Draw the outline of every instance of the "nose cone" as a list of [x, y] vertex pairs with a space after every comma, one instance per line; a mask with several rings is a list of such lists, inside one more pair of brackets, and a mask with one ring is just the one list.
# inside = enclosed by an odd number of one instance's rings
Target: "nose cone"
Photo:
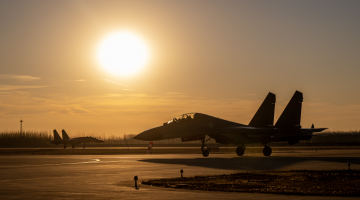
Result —
[[134, 139], [148, 141], [158, 140], [162, 140], [163, 138], [162, 126], [154, 128], [150, 129], [149, 129], [135, 136]]

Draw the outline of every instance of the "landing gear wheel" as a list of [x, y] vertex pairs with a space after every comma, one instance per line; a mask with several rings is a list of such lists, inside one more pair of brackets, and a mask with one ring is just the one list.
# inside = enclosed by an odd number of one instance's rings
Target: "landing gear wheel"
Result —
[[245, 151], [245, 147], [243, 146], [239, 146], [238, 148], [237, 146], [236, 153], [238, 156], [243, 156]]
[[270, 156], [272, 154], [272, 150], [271, 147], [267, 146], [266, 144], [263, 150], [263, 154], [266, 156]]
[[66, 149], [66, 143], [64, 146], [64, 149]]
[[73, 150], [75, 147], [75, 145], [72, 145]]
[[206, 147], [206, 151], [205, 149], [206, 145], [205, 146], [205, 142], [207, 142], [210, 138], [209, 139], [205, 141], [206, 135], [202, 136], [202, 144], [201, 148], [202, 154], [204, 157], [208, 157], [210, 153], [210, 152]]
[[208, 157], [210, 153], [209, 150], [204, 150], [203, 149], [202, 154], [204, 157]]

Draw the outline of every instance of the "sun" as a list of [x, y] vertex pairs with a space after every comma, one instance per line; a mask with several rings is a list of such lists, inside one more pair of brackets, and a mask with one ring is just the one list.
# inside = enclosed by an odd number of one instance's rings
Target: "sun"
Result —
[[148, 61], [149, 57], [149, 51], [147, 46], [143, 40], [135, 34], [130, 32], [120, 31], [107, 36], [100, 44], [97, 50], [97, 58], [101, 66], [107, 71], [112, 74], [122, 76], [126, 76], [134, 74], [138, 72], [145, 66]]

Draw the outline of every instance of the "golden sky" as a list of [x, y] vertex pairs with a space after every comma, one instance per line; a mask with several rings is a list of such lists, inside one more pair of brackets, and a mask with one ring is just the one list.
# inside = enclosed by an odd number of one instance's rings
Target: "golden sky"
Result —
[[[360, 11], [360, 1], [229, 1], [206, 0], [158, 1], [96, 1], [37, 0], [27, 1], [0, 1], [0, 131], [18, 130], [20, 118], [24, 120], [23, 127], [27, 130], [40, 130], [64, 129], [71, 134], [86, 133], [118, 135], [126, 133], [138, 133], [146, 129], [158, 126], [180, 114], [190, 112], [199, 112], [244, 124], [248, 124], [268, 92], [274, 92], [277, 96], [275, 121], [279, 116], [296, 89], [304, 93], [302, 127], [310, 127], [313, 122], [316, 127], [327, 127], [333, 130], [351, 130], [360, 129], [360, 55]], [[128, 77], [114, 75], [104, 70], [96, 59], [97, 48], [106, 35], [123, 30], [136, 33], [147, 45], [151, 53], [149, 61], [140, 72]]]

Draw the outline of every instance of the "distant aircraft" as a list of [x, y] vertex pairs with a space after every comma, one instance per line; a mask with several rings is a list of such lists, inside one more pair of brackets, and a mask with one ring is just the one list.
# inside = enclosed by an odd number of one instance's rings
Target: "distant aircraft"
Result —
[[79, 144], [83, 143], [83, 148], [85, 148], [85, 143], [92, 143], [90, 142], [97, 143], [103, 143], [104, 141], [97, 139], [93, 137], [81, 137], [70, 139], [70, 138], [65, 131], [66, 130], [62, 130], [62, 135], [63, 139], [60, 137], [56, 130], [53, 131], [54, 135], [54, 140], [51, 140], [50, 142], [57, 145], [60, 144], [64, 144], [64, 148], [66, 148], [67, 144], [71, 144], [73, 149], [74, 147], [75, 149], [75, 145], [79, 145]]
[[[188, 141], [201, 140], [202, 143], [201, 148], [203, 156], [208, 157], [211, 149], [206, 148], [205, 144], [212, 137], [217, 143], [226, 144], [235, 144], [239, 145], [236, 150], [237, 156], [242, 156], [245, 151], [245, 144], [254, 143], [260, 143], [264, 145], [263, 154], [270, 157], [272, 150], [267, 144], [274, 142], [286, 141], [291, 145], [298, 143], [301, 140], [310, 140], [314, 132], [320, 132], [328, 128], [314, 128], [313, 124], [311, 128], [301, 128], [300, 124], [303, 94], [297, 90], [274, 126], [274, 115], [276, 98], [274, 93], [269, 93], [248, 125], [241, 124], [225, 120], [199, 113], [189, 113], [181, 115], [175, 118], [159, 127], [149, 129], [135, 136], [134, 139], [149, 141], [177, 138], [181, 138], [183, 142]], [[205, 140], [208, 135], [210, 138]]]

